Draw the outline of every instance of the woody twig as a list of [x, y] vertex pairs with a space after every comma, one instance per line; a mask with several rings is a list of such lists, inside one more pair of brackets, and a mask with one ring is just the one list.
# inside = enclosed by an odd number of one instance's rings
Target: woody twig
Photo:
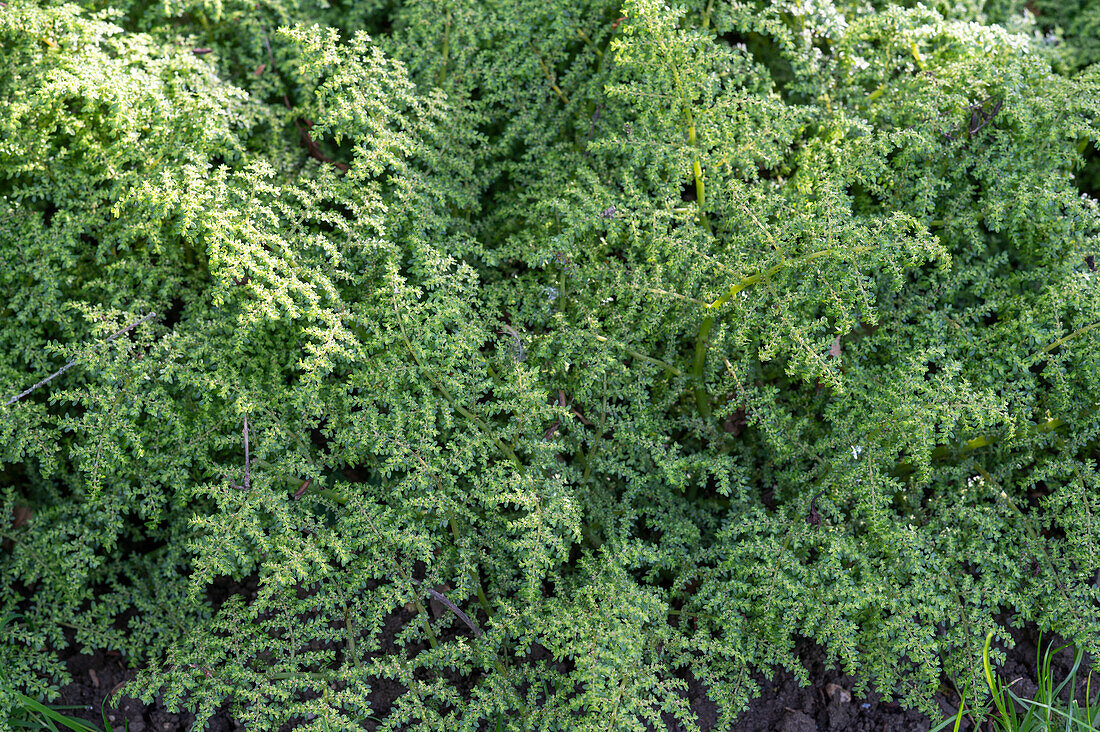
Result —
[[[20, 393], [12, 397], [6, 402], [4, 406], [9, 406], [13, 404], [37, 389], [45, 385], [62, 374], [74, 365], [78, 359], [74, 358], [61, 368], [49, 376]], [[104, 342], [104, 344], [111, 341], [157, 315], [155, 312], [151, 312], [142, 318], [121, 329], [110, 336]]]

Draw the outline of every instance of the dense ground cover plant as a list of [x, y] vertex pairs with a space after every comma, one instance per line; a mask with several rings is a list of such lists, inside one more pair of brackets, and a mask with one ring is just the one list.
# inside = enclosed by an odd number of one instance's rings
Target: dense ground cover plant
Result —
[[[914, 6], [852, 2], [467, 2], [13, 2], [0, 4], [0, 385], [3, 546], [0, 612], [14, 616], [0, 659], [22, 692], [38, 696], [65, 676], [54, 652], [68, 645], [117, 649], [145, 670], [128, 692], [185, 704], [203, 720], [222, 704], [259, 730], [290, 722], [321, 730], [379, 723], [385, 728], [643, 729], [671, 716], [693, 725], [683, 694], [688, 673], [703, 681], [729, 721], [756, 690], [749, 671], [779, 665], [803, 674], [793, 646], [803, 636], [883, 692], [926, 707], [943, 674], [981, 689], [983, 638], [1029, 621], [1098, 652], [1100, 289], [1096, 184], [1100, 79], [1087, 4], [1059, 19], [1014, 2]], [[212, 605], [206, 590], [221, 576], [259, 576], [259, 594]], [[393, 646], [381, 646], [383, 626], [403, 622]], [[372, 707], [382, 686], [396, 701]]]

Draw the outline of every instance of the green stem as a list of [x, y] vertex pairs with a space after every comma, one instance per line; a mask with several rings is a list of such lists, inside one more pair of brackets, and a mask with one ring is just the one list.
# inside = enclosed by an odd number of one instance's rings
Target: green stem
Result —
[[706, 210], [705, 185], [700, 160], [694, 120], [689, 108], [685, 108], [688, 125], [688, 140], [693, 149], [693, 172], [700, 218], [708, 233], [713, 233]]
[[555, 76], [549, 66], [543, 58], [537, 47], [534, 43], [530, 44], [535, 53], [537, 58], [552, 89], [563, 103], [568, 106], [569, 100], [567, 96], [557, 84]]
[[[493, 617], [489, 602], [482, 587], [476, 568], [471, 567], [470, 576], [480, 604], [485, 612], [487, 617], [491, 621]], [[509, 678], [509, 660], [506, 654], [502, 663], [499, 652], [494, 659], [495, 669], [505, 678]], [[452, 514], [448, 512], [447, 517], [454, 540], [457, 548], [460, 536], [456, 522]], [[503, 644], [507, 650], [508, 638], [507, 633], [505, 633]]]
[[607, 411], [607, 401], [605, 395], [602, 408], [600, 420], [595, 439], [585, 461], [585, 469], [582, 478], [581, 485], [586, 484], [590, 476], [592, 468], [592, 463], [596, 455], [604, 433]]
[[438, 641], [430, 622], [430, 618], [418, 595], [414, 600], [414, 606], [417, 612], [418, 616], [422, 617], [427, 634], [430, 646], [435, 651], [438, 647]]
[[[1066, 342], [1095, 328], [1100, 327], [1100, 321], [1081, 328], [1055, 341], [1042, 349], [1039, 353], [1049, 353]], [[1037, 352], [1033, 358], [1039, 355]]]
[[636, 359], [659, 366], [677, 375], [683, 374], [680, 369], [665, 361], [647, 355], [619, 343], [614, 342], [603, 336], [589, 332], [591, 336], [601, 343], [608, 343], [618, 347], [631, 356]]
[[694, 383], [694, 392], [699, 415], [705, 420], [710, 420], [712, 413], [710, 399], [703, 376], [707, 351], [709, 347], [709, 337], [714, 324], [714, 317], [708, 314], [704, 318], [697, 335], [694, 361], [692, 371], [692, 379]]
[[598, 59], [602, 61], [603, 57], [603, 51], [594, 44], [589, 36], [579, 27], [575, 29], [577, 34], [596, 54]]
[[709, 28], [712, 13], [713, 9], [713, 0], [708, 0], [707, 5], [703, 13], [702, 20], [702, 28], [705, 29]]
[[356, 630], [354, 621], [345, 602], [344, 613], [347, 655], [351, 658], [354, 665], [357, 669], [361, 667], [360, 661], [356, 652], [355, 632]]
[[[469, 574], [480, 604], [488, 617], [492, 621], [493, 614], [488, 600], [485, 594], [479, 577], [476, 568], [471, 567]], [[460, 534], [455, 520], [452, 514], [448, 512], [447, 516], [450, 528], [456, 547], [460, 544]]]
[[700, 149], [693, 115], [691, 109], [692, 100], [687, 98], [679, 71], [666, 47], [662, 44], [661, 49], [669, 60], [677, 91], [680, 98], [684, 113], [687, 132], [687, 139], [692, 151], [692, 167], [700, 219], [708, 233], [713, 233], [706, 211], [705, 187], [700, 159]]
[[[823, 249], [798, 258], [779, 262], [768, 269], [745, 278], [732, 287], [715, 301], [705, 306], [708, 313], [704, 318], [697, 334], [692, 375], [697, 406], [700, 416], [705, 420], [709, 419], [712, 413], [709, 394], [706, 389], [704, 378], [704, 371], [709, 342], [709, 338], [715, 322], [715, 316], [709, 313], [725, 305], [744, 290], [780, 272], [784, 267], [807, 263], [835, 253], [836, 249]], [[867, 246], [854, 248], [851, 253], [857, 255], [873, 250], [875, 247]]]
[[265, 676], [269, 679], [276, 680], [290, 680], [306, 678], [320, 680], [329, 680], [331, 675], [321, 672], [308, 672], [302, 671], [300, 672], [280, 672], [270, 673]]
[[[946, 445], [942, 445], [933, 449], [930, 453], [930, 460], [938, 460], [948, 457], [957, 452], [961, 456], [965, 456], [978, 449], [996, 443], [1000, 438], [995, 435], [981, 435], [967, 441], [958, 447]], [[1053, 431], [1065, 426], [1065, 421], [1061, 418], [1051, 418], [1042, 423], [1036, 425], [1027, 431], [1031, 434], [1042, 434]], [[908, 463], [899, 463], [890, 471], [890, 475], [897, 477], [902, 477], [914, 472], [914, 467]], [[1092, 410], [1085, 410], [1081, 415], [1088, 415]]]
[[451, 13], [447, 12], [445, 18], [440, 67], [437, 73], [436, 80], [436, 85], [440, 87], [447, 76], [447, 68], [449, 61], [449, 36], [451, 24]]
[[475, 424], [482, 432], [491, 437], [498, 449], [519, 468], [523, 467], [522, 462], [511, 448], [498, 438], [493, 435], [488, 425], [476, 414], [456, 401], [443, 384], [434, 378], [419, 357], [406, 333], [395, 295], [393, 295], [393, 301], [402, 339], [414, 360], [425, 376], [442, 395], [452, 408]]

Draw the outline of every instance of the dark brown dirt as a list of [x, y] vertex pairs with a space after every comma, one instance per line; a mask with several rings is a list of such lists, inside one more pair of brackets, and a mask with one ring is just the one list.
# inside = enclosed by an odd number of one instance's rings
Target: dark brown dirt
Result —
[[[67, 659], [67, 666], [75, 681], [62, 689], [61, 698], [56, 704], [80, 706], [88, 710], [82, 714], [74, 710], [65, 710], [66, 714], [87, 720], [98, 727], [102, 727], [101, 706], [107, 717], [107, 721], [116, 732], [171, 732], [191, 729], [195, 718], [189, 713], [173, 714], [159, 704], [148, 706], [137, 700], [124, 697], [117, 706], [104, 705], [104, 700], [125, 682], [133, 678], [136, 672], [125, 667], [120, 656], [98, 652], [92, 655], [78, 654]], [[224, 713], [215, 716], [207, 728], [210, 732], [229, 732], [244, 729]]]
[[[874, 697], [859, 698], [852, 693], [856, 679], [824, 666], [824, 652], [812, 643], [803, 642], [798, 650], [812, 684], [801, 688], [791, 673], [783, 671], [769, 677], [759, 673], [754, 677], [762, 692], [725, 732], [882, 732], [928, 732], [933, 722], [924, 714]], [[91, 655], [74, 654], [66, 660], [74, 681], [63, 689], [57, 704], [82, 706], [86, 711], [82, 714], [71, 709], [67, 712], [101, 726], [100, 707], [106, 697], [135, 674], [118, 655], [100, 652]], [[104, 707], [111, 725], [119, 732], [127, 728], [132, 732], [169, 732], [191, 730], [194, 719], [190, 713], [169, 713], [160, 702], [150, 706], [133, 699], [123, 698], [119, 705]], [[1028, 699], [1036, 692], [1036, 654], [1039, 638], [1033, 628], [1018, 632], [1015, 647], [1008, 652], [1007, 661], [1001, 671], [1002, 679], [1017, 680], [1012, 690]], [[719, 731], [717, 709], [703, 685], [689, 677], [689, 697], [699, 725], [706, 732]], [[214, 716], [206, 728], [212, 732], [229, 732], [244, 729], [225, 709]], [[216, 606], [230, 593], [254, 594], [255, 586], [227, 582], [210, 593]], [[1066, 676], [1074, 659], [1067, 649], [1056, 656], [1052, 666], [1056, 683]], [[959, 700], [954, 693], [944, 691], [937, 695], [937, 701], [944, 714], [936, 723], [953, 715]], [[389, 708], [397, 689], [378, 688], [378, 712]], [[384, 631], [392, 637], [409, 618], [408, 613], [396, 613]], [[671, 722], [667, 732], [681, 732], [681, 726]], [[970, 730], [972, 725], [965, 720], [961, 729]], [[1083, 685], [1088, 672], [1079, 673]]]

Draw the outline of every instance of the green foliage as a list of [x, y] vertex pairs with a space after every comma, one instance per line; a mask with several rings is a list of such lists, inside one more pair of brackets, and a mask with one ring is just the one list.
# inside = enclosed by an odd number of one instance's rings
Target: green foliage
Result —
[[[100, 732], [95, 727], [80, 719], [66, 715], [62, 711], [80, 708], [72, 706], [48, 706], [35, 699], [13, 689], [11, 683], [5, 679], [0, 679], [0, 700], [3, 704], [0, 708], [0, 717], [6, 725], [5, 729], [23, 729], [46, 730], [56, 732], [60, 729], [74, 730], [76, 732]], [[10, 613], [0, 621], [0, 630], [11, 632], [9, 625], [17, 617]], [[109, 732], [113, 732], [105, 710], [101, 707], [101, 714], [104, 726]]]
[[[22, 692], [41, 697], [66, 678], [55, 653], [69, 646], [117, 649], [143, 671], [127, 692], [194, 709], [201, 724], [221, 705], [258, 730], [290, 722], [310, 729], [646, 729], [674, 717], [692, 729], [688, 674], [703, 682], [728, 723], [757, 691], [749, 673], [781, 665], [806, 678], [793, 649], [803, 637], [884, 693], [929, 710], [941, 674], [972, 681], [985, 634], [1030, 621], [1100, 653], [1097, 518], [1100, 507], [1100, 276], [1095, 269], [1100, 217], [1087, 159], [1100, 143], [1100, 68], [1082, 30], [1065, 33], [1057, 54], [1018, 10], [853, 3], [467, 0], [335, 4], [226, 2], [37, 4], [0, 4], [0, 383], [12, 396], [68, 365], [64, 373], [0, 409], [0, 508], [5, 516], [0, 612], [19, 612], [0, 654]], [[223, 578], [259, 577], [258, 593], [215, 603], [208, 591]], [[1086, 8], [1063, 27], [1087, 27]]]

